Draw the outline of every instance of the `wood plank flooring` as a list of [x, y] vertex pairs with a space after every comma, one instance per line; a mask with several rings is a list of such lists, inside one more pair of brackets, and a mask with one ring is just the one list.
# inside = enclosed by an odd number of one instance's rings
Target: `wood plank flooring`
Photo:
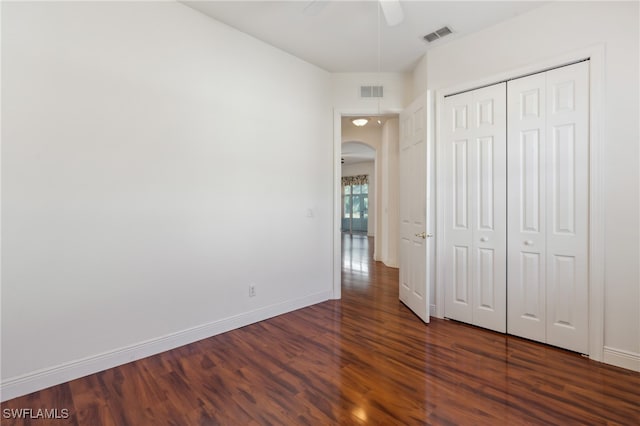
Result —
[[1, 409], [32, 408], [69, 409], [69, 419], [32, 421], [1, 419], [2, 425], [336, 425], [615, 425], [640, 425], [640, 374], [585, 359], [577, 354], [449, 321], [437, 320], [426, 326], [398, 301], [398, 271], [371, 260], [371, 241], [364, 236], [343, 237], [343, 300], [322, 303], [173, 350], [3, 403]]

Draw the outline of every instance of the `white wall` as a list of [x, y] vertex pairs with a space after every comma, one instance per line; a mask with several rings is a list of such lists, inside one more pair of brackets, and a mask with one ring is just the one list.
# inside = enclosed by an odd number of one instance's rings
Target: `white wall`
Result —
[[418, 96], [424, 94], [427, 89], [427, 67], [427, 53], [420, 58], [415, 67], [411, 73], [410, 72], [409, 81], [410, 81], [408, 99], [407, 106], [419, 97]]
[[[2, 3], [2, 397], [6, 399], [328, 298], [332, 280], [332, 132], [330, 74], [174, 2]], [[248, 284], [257, 285], [257, 296], [248, 298]]]
[[638, 264], [640, 246], [638, 153], [640, 136], [638, 127], [639, 107], [639, 14], [637, 2], [616, 3], [612, 2], [558, 2], [544, 6], [483, 31], [434, 48], [427, 53], [427, 71], [423, 74], [429, 89], [442, 89], [481, 79], [542, 61], [555, 56], [601, 43], [605, 43], [605, 68], [604, 143], [606, 153], [604, 159], [604, 182], [606, 214], [605, 261], [605, 361], [640, 370], [640, 280]]
[[405, 73], [331, 73], [333, 107], [337, 109], [344, 110], [350, 110], [356, 112], [364, 112], [377, 111], [378, 107], [378, 98], [360, 98], [360, 86], [365, 85], [384, 85], [384, 96], [380, 101], [380, 112], [384, 113], [389, 112], [398, 112], [402, 110], [406, 104], [408, 90], [410, 86], [409, 79], [409, 75]]
[[399, 268], [399, 229], [400, 225], [399, 204], [399, 120], [396, 118], [385, 121], [383, 128], [381, 156], [387, 160], [382, 164], [381, 179], [381, 203], [382, 225], [381, 235], [382, 239], [380, 259], [385, 265], [396, 268]]
[[369, 205], [368, 218], [368, 224], [367, 235], [370, 236], [375, 237], [376, 214], [376, 208], [377, 204], [376, 193], [377, 187], [376, 183], [375, 162], [373, 161], [368, 161], [352, 164], [346, 164], [342, 166], [342, 176], [369, 175], [368, 194], [368, 201]]
[[351, 124], [342, 127], [342, 143], [351, 142], [362, 142], [370, 146], [377, 151], [378, 151], [381, 146], [382, 138], [382, 127], [374, 123], [371, 122], [364, 127], [357, 127]]

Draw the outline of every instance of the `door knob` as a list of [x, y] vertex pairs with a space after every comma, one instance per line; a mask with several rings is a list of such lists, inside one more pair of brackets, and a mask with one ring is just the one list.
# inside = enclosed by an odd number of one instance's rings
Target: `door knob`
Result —
[[528, 246], [529, 246], [533, 245], [533, 241], [529, 240], [524, 241], [524, 244]]
[[482, 242], [487, 242], [489, 241], [488, 237], [481, 237], [480, 240]]
[[424, 232], [420, 233], [415, 234], [416, 237], [420, 237], [424, 239], [427, 237], [426, 233]]

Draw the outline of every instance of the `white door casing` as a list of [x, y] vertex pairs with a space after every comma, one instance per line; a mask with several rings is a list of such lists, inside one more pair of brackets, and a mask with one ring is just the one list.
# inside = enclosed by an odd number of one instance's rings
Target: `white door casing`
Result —
[[589, 278], [588, 273], [589, 197], [589, 62], [580, 63], [514, 80], [509, 82], [509, 258], [509, 333], [583, 353], [589, 353], [588, 331]]
[[444, 153], [444, 181], [441, 187], [444, 192], [444, 215], [445, 249], [444, 264], [445, 310], [447, 317], [501, 332], [506, 332], [506, 83], [495, 85], [448, 97], [444, 101], [443, 124], [441, 131]]
[[427, 132], [429, 94], [425, 93], [400, 114], [400, 152], [399, 156], [400, 190], [400, 244], [399, 299], [425, 322], [429, 323], [429, 278], [431, 265], [427, 263], [428, 253], [428, 244], [430, 232], [427, 228], [427, 202], [431, 186], [427, 173], [427, 164], [430, 159]]

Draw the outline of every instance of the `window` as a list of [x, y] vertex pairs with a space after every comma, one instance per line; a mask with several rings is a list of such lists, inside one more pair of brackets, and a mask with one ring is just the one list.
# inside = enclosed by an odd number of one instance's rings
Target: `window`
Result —
[[368, 176], [356, 176], [343, 178], [343, 208], [342, 231], [351, 233], [356, 232], [366, 233], [368, 226]]

